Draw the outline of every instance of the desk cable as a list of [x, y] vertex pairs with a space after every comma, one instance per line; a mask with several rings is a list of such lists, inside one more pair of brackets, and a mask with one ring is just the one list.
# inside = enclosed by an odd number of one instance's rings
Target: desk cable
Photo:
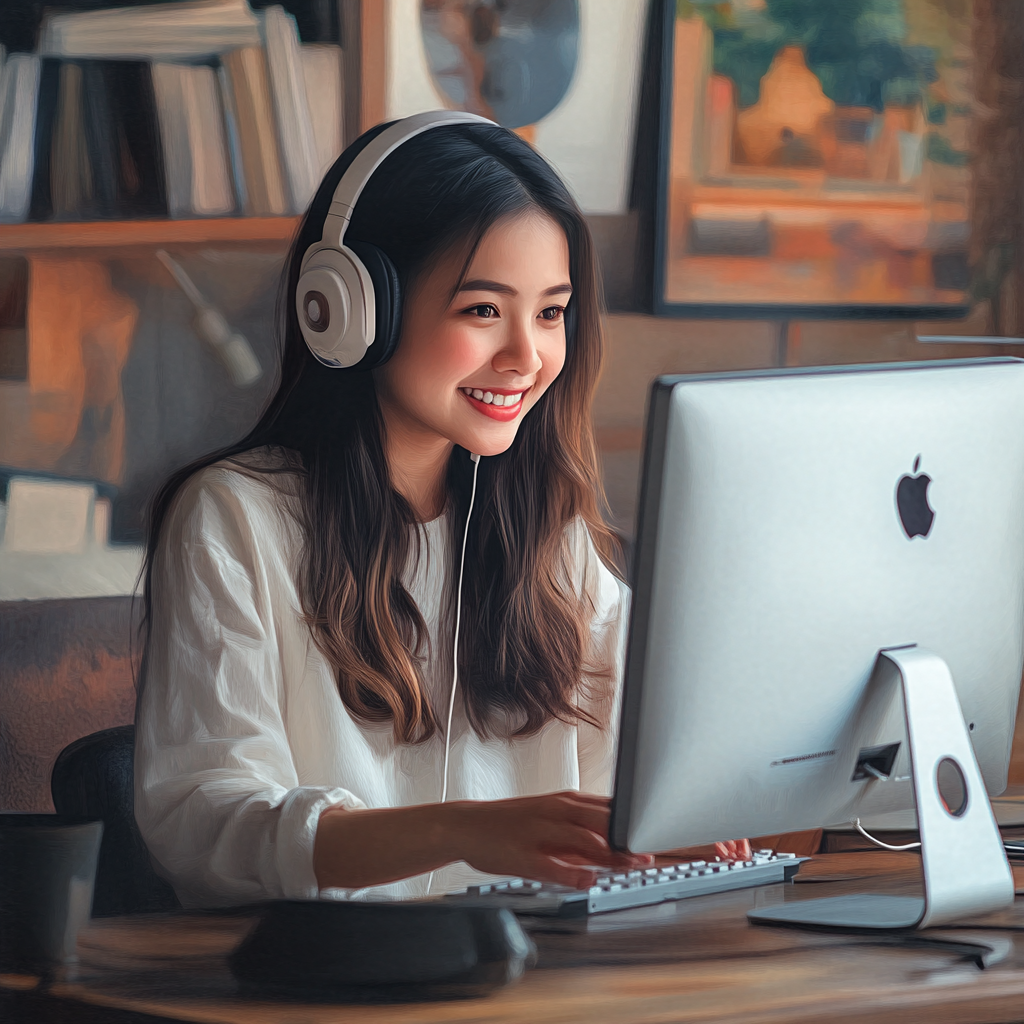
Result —
[[898, 852], [921, 848], [921, 842], [915, 842], [903, 845], [890, 845], [872, 836], [862, 827], [860, 818], [858, 817], [851, 822], [855, 830], [877, 846], [890, 851]]

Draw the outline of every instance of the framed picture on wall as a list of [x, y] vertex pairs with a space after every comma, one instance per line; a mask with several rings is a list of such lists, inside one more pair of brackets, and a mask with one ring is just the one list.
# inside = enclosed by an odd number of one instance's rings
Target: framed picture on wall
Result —
[[554, 165], [586, 214], [623, 215], [628, 209], [637, 102], [649, 0], [483, 0], [471, 3], [460, 0], [389, 0], [387, 7], [387, 66], [386, 117], [395, 118], [441, 107], [471, 110], [519, 132]]
[[968, 313], [971, 166], [972, 69], [971, 0], [662, 0], [662, 64], [654, 311], [665, 315], [768, 318], [889, 317], [959, 317]]

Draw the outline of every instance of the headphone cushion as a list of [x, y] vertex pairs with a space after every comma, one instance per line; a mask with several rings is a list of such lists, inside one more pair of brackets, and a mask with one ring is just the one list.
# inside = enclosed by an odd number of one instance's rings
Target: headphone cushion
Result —
[[375, 302], [375, 336], [365, 355], [354, 368], [364, 370], [376, 368], [390, 359], [397, 347], [401, 328], [401, 291], [397, 270], [387, 254], [371, 243], [346, 240], [345, 247], [358, 257], [370, 276], [373, 286]]

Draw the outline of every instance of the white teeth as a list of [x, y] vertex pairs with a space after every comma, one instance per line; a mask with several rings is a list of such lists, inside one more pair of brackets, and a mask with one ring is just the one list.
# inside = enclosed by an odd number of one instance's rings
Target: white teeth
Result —
[[523, 396], [523, 392], [507, 395], [495, 393], [489, 391], [485, 392], [480, 389], [475, 389], [464, 387], [460, 389], [467, 395], [486, 404], [492, 404], [499, 407], [510, 407], [515, 405], [520, 402]]

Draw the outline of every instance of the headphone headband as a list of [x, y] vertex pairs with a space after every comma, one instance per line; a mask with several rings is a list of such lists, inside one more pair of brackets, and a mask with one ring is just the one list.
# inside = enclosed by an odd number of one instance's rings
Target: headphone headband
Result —
[[371, 364], [378, 365], [388, 359], [397, 343], [400, 308], [397, 274], [387, 256], [373, 245], [358, 245], [358, 254], [343, 241], [355, 206], [372, 174], [391, 153], [413, 137], [438, 126], [476, 124], [498, 127], [494, 121], [464, 111], [429, 111], [394, 122], [367, 143], [345, 171], [337, 185], [319, 239], [304, 252], [296, 294], [296, 311], [303, 336], [314, 357], [327, 365], [342, 368], [362, 364], [369, 348], [377, 342]]
[[342, 176], [335, 190], [321, 236], [321, 242], [340, 248], [358, 198], [375, 171], [393, 151], [414, 137], [432, 128], [458, 124], [479, 124], [496, 127], [496, 123], [484, 117], [463, 111], [430, 111], [407, 117], [395, 122], [372, 139], [358, 154]]

